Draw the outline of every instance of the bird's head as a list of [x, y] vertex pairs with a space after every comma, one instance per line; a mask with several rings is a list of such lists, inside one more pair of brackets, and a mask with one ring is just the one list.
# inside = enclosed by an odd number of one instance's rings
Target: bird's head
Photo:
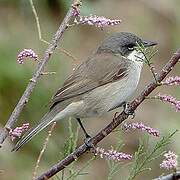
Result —
[[100, 46], [99, 47], [97, 51], [100, 52], [108, 52], [116, 54], [119, 54], [125, 57], [129, 57], [131, 55], [136, 55], [138, 50], [138, 46], [141, 45], [146, 48], [157, 45], [157, 43], [152, 41], [144, 40], [137, 36], [131, 33], [125, 32], [120, 32], [122, 33], [117, 33], [111, 36], [104, 40]]

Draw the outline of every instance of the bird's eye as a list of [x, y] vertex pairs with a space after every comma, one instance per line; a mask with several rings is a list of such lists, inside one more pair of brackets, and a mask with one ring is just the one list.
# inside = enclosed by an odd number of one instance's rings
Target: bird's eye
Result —
[[127, 47], [129, 51], [133, 51], [134, 49], [134, 45], [133, 44], [129, 44], [131, 45], [127, 45], [129, 46]]

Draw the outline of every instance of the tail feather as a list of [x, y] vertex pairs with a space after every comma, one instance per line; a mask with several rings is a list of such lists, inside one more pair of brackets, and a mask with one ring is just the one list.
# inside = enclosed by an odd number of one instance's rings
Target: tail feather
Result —
[[46, 114], [44, 116], [41, 120], [41, 122], [35, 127], [26, 132], [26, 133], [18, 142], [12, 150], [12, 151], [16, 151], [20, 148], [25, 144], [28, 142], [36, 135], [42, 130], [52, 123], [54, 120], [55, 115], [56, 117], [56, 112], [52, 111], [51, 111]]

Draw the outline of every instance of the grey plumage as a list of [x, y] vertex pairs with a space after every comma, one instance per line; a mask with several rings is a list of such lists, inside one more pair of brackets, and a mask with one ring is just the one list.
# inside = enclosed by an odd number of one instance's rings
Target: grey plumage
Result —
[[[139, 80], [142, 67], [142, 61], [136, 61], [137, 57], [135, 56], [142, 56], [142, 54], [134, 50], [137, 42], [140, 44], [145, 42], [135, 35], [130, 33], [118, 33], [104, 40], [95, 53], [89, 58], [85, 61], [80, 64], [73, 72], [65, 82], [63, 86], [57, 92], [52, 99], [51, 104], [50, 110], [41, 120], [37, 126], [26, 133], [22, 138], [15, 146], [13, 150], [17, 150], [23, 145], [29, 141], [37, 134], [46, 127], [54, 121], [58, 121], [65, 117], [72, 116], [76, 118], [80, 118], [96, 116], [102, 115], [102, 114], [122, 105], [132, 94], [136, 90]], [[147, 47], [156, 44], [146, 42]]]

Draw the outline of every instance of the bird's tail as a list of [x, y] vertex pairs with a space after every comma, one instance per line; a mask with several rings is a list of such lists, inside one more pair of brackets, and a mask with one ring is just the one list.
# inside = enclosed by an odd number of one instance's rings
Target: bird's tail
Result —
[[24, 136], [21, 138], [12, 150], [12, 151], [16, 151], [20, 148], [25, 144], [28, 142], [36, 135], [42, 130], [52, 123], [54, 120], [55, 122], [55, 117], [57, 113], [58, 113], [56, 108], [53, 109], [49, 112], [45, 114], [38, 125], [26, 132]]

